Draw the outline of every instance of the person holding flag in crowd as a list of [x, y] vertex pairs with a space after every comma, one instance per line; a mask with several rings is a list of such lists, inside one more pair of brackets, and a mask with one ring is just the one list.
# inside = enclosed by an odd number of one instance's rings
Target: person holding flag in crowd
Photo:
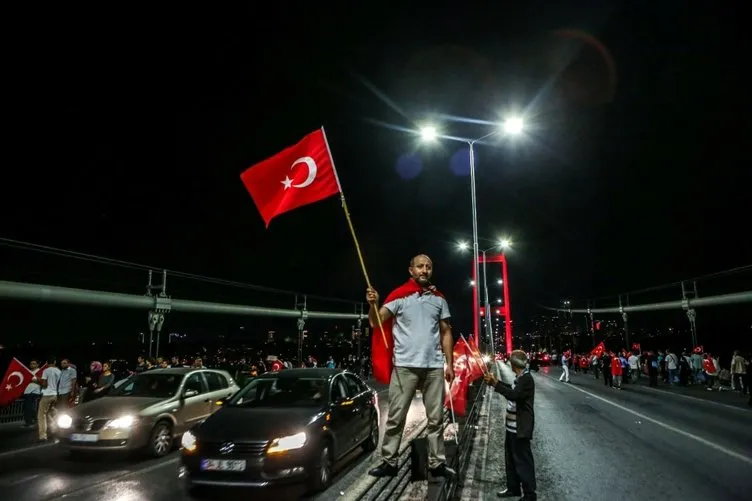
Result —
[[[368, 317], [372, 328], [382, 323], [382, 336], [393, 341], [393, 357], [374, 358], [374, 373], [384, 373], [384, 368], [376, 366], [393, 363], [390, 376], [388, 414], [382, 449], [382, 463], [368, 472], [377, 478], [397, 475], [400, 444], [410, 406], [415, 396], [417, 388], [421, 387], [427, 419], [427, 435], [429, 446], [429, 470], [433, 477], [452, 477], [456, 473], [446, 465], [443, 431], [444, 380], [450, 382], [454, 379], [453, 362], [453, 338], [449, 322], [450, 312], [446, 299], [431, 283], [433, 264], [428, 256], [421, 254], [411, 259], [408, 271], [411, 279], [390, 294], [383, 305], [379, 306], [380, 295], [371, 287], [367, 288], [366, 299], [370, 306]], [[379, 345], [383, 337], [377, 335], [374, 340], [375, 345]]]
[[411, 277], [408, 282], [391, 293], [383, 306], [379, 307], [379, 295], [371, 284], [325, 132], [322, 128], [305, 136], [296, 144], [243, 171], [240, 177], [268, 228], [272, 219], [282, 214], [338, 194], [367, 286], [367, 300], [370, 305], [368, 317], [372, 327], [379, 332], [372, 339], [372, 353], [374, 377], [379, 382], [389, 382], [389, 416], [382, 450], [383, 464], [369, 472], [373, 477], [396, 476], [399, 447], [409, 408], [418, 387], [422, 388], [428, 423], [429, 469], [433, 476], [454, 476], [454, 471], [446, 465], [442, 427], [443, 423], [444, 379], [450, 382], [454, 379], [453, 362], [453, 338], [448, 320], [450, 316], [446, 300], [430, 283], [433, 267], [430, 257], [421, 254], [412, 259], [408, 270]]

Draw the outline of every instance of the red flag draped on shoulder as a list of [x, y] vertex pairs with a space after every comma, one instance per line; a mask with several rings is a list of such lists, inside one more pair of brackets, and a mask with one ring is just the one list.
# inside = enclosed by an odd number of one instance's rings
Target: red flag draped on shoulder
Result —
[[[372, 339], [372, 358], [373, 374], [376, 381], [386, 384], [390, 383], [391, 374], [393, 367], [393, 355], [394, 343], [392, 331], [394, 319], [395, 318], [391, 317], [382, 323], [383, 330], [380, 332], [377, 326]], [[404, 284], [391, 292], [387, 297], [383, 304], [387, 304], [392, 301], [403, 298], [422, 291], [422, 287], [411, 279]], [[444, 297], [435, 287], [431, 287], [432, 292], [439, 297]]]
[[262, 216], [267, 228], [273, 218], [281, 214], [324, 199], [341, 192], [331, 154], [322, 128], [305, 136], [300, 142], [249, 168], [241, 174], [241, 179]]

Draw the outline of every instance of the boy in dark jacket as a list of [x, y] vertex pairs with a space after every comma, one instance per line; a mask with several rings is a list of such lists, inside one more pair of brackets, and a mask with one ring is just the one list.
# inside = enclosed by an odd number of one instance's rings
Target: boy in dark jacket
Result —
[[534, 407], [535, 385], [533, 378], [529, 372], [528, 359], [524, 351], [516, 350], [510, 354], [510, 364], [516, 375], [515, 380], [512, 385], [508, 385], [498, 380], [491, 371], [485, 374], [484, 381], [507, 399], [505, 447], [505, 464], [507, 488], [497, 494], [502, 498], [509, 498], [524, 495], [520, 500], [530, 501], [537, 500], [534, 461], [531, 448], [531, 443], [534, 427]]

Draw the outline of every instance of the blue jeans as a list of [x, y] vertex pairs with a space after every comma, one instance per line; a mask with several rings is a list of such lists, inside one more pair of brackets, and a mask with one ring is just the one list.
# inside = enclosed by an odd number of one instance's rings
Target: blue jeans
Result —
[[669, 384], [675, 384], [675, 378], [678, 378], [678, 369], [668, 369]]

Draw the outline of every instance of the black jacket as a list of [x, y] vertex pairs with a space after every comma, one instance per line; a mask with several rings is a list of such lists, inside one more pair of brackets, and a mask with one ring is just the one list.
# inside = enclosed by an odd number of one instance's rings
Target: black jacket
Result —
[[494, 389], [507, 399], [516, 403], [517, 438], [527, 439], [531, 439], [533, 434], [535, 417], [534, 412], [535, 382], [533, 378], [528, 371], [517, 378], [516, 384], [514, 388], [502, 382], [498, 382]]

